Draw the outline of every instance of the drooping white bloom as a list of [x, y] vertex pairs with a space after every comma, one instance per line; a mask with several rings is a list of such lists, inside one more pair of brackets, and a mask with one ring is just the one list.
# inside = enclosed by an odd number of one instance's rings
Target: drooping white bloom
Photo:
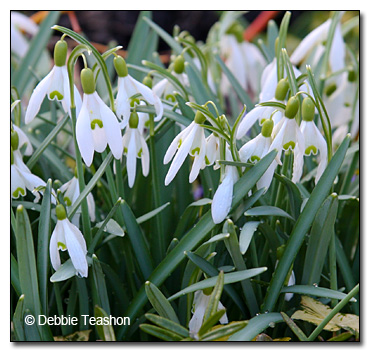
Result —
[[313, 121], [305, 121], [303, 120], [300, 125], [300, 129], [304, 138], [304, 155], [307, 156], [312, 155], [310, 154], [317, 155], [319, 151], [318, 162], [318, 168], [315, 179], [315, 183], [317, 183], [325, 169], [327, 165], [327, 145], [326, 141], [317, 127]]
[[[211, 209], [211, 213], [213, 221], [216, 224], [221, 223], [227, 216], [231, 208], [233, 196], [233, 188], [239, 177], [236, 167], [230, 165], [226, 165], [224, 174], [222, 176], [222, 180], [215, 193], [212, 200]], [[229, 148], [226, 148], [226, 161], [233, 161]]]
[[[193, 315], [189, 322], [189, 328], [190, 336], [197, 339], [197, 334], [202, 326], [205, 313], [207, 307], [210, 299], [212, 295], [207, 295], [201, 290], [197, 290], [194, 295], [193, 306], [192, 311]], [[227, 314], [225, 313], [219, 320], [221, 324], [227, 324], [228, 322]], [[226, 308], [219, 301], [217, 309], [219, 311]]]
[[51, 262], [54, 270], [58, 270], [61, 265], [59, 250], [63, 251], [67, 250], [73, 265], [76, 270], [76, 274], [82, 277], [88, 277], [88, 266], [86, 257], [87, 251], [85, 240], [80, 230], [68, 220], [63, 206], [60, 204], [56, 206], [56, 210], [58, 221], [51, 236], [49, 249]]
[[41, 186], [46, 186], [46, 183], [39, 177], [31, 173], [29, 169], [22, 160], [22, 156], [19, 150], [12, 151], [13, 155], [11, 167], [11, 190], [12, 198], [17, 199], [20, 195], [25, 197], [26, 193], [26, 189], [30, 190], [35, 196], [34, 202], [38, 202], [40, 198], [39, 191], [34, 190]]
[[121, 124], [121, 128], [124, 128], [128, 123], [130, 116], [130, 105], [131, 103], [130, 98], [137, 94], [141, 95], [147, 102], [155, 107], [156, 115], [154, 121], [158, 121], [162, 118], [163, 112], [163, 104], [157, 95], [148, 87], [135, 79], [129, 75], [126, 64], [123, 58], [119, 56], [114, 58], [114, 64], [118, 77], [118, 85], [117, 83], [118, 90], [115, 102], [116, 106], [116, 111], [118, 118], [122, 120]]
[[203, 170], [206, 166], [210, 166], [214, 164], [214, 169], [218, 169], [220, 166], [217, 162], [215, 165], [216, 160], [220, 160], [220, 138], [213, 133], [206, 138], [206, 149], [204, 161], [202, 168]]
[[82, 157], [87, 166], [91, 165], [93, 159], [94, 151], [101, 153], [106, 149], [108, 144], [116, 160], [121, 158], [123, 150], [122, 137], [119, 123], [115, 115], [112, 111], [102, 100], [95, 90], [93, 93], [89, 94], [84, 93], [82, 107], [76, 123], [76, 135], [79, 148]]
[[[244, 144], [239, 151], [240, 159], [243, 162], [247, 162], [256, 163], [268, 153], [270, 149], [272, 141], [271, 135], [272, 131], [274, 125], [272, 120], [268, 120], [264, 122], [262, 128], [262, 132], [258, 136]], [[276, 159], [270, 165], [266, 171], [258, 181], [256, 185], [258, 189], [265, 188], [267, 192], [267, 190], [271, 184], [274, 172], [276, 168], [277, 164]]]
[[[60, 187], [60, 191], [64, 194], [64, 200], [67, 206], [67, 210], [74, 204], [80, 194], [80, 189], [78, 179], [75, 174], [73, 178], [64, 184]], [[94, 222], [95, 220], [95, 203], [93, 197], [91, 193], [89, 193], [86, 198], [87, 200], [88, 211], [91, 221]], [[72, 219], [72, 223], [78, 227], [81, 209], [80, 206], [74, 215], [73, 215]]]
[[203, 127], [201, 127], [195, 120], [192, 123], [176, 136], [170, 145], [164, 157], [164, 164], [168, 163], [174, 158], [165, 179], [165, 185], [167, 185], [173, 180], [187, 156], [189, 154], [194, 157], [194, 161], [192, 167], [189, 177], [189, 182], [192, 183], [197, 177], [203, 165], [206, 153], [206, 141]]
[[19, 138], [19, 150], [24, 144], [26, 147], [24, 153], [24, 155], [28, 156], [32, 154], [33, 150], [33, 149], [32, 145], [27, 136], [23, 131], [23, 130], [16, 125], [14, 123], [13, 128], [17, 133]]
[[128, 183], [130, 188], [132, 188], [134, 184], [136, 175], [136, 166], [137, 158], [141, 158], [142, 172], [144, 176], [147, 176], [149, 172], [150, 156], [148, 147], [143, 136], [138, 127], [138, 123], [139, 118], [137, 113], [132, 112], [130, 118], [129, 123], [126, 127], [125, 133], [123, 137], [123, 143], [124, 153], [127, 159], [126, 164], [128, 179]]
[[[59, 40], [55, 46], [54, 53], [54, 58], [55, 64], [49, 74], [40, 81], [34, 90], [30, 98], [25, 117], [25, 123], [27, 124], [31, 122], [39, 111], [45, 96], [47, 96], [49, 100], [56, 100], [62, 103], [63, 108], [65, 112], [71, 115], [70, 109], [71, 105], [70, 96], [70, 87], [67, 68], [65, 63], [67, 54], [67, 43], [63, 40]], [[81, 95], [74, 84], [74, 97], [76, 108], [76, 113], [78, 116], [81, 106]]]
[[18, 55], [21, 58], [23, 58], [27, 52], [29, 47], [29, 44], [25, 37], [22, 33], [22, 31], [27, 33], [33, 36], [38, 32], [38, 26], [33, 20], [19, 12], [11, 11], [11, 51]]

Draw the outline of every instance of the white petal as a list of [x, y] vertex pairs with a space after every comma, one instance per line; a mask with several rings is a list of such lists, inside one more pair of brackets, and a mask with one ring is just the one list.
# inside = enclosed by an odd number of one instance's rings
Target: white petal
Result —
[[118, 89], [117, 96], [115, 101], [116, 105], [116, 112], [118, 117], [122, 120], [121, 124], [121, 128], [127, 127], [126, 126], [130, 117], [130, 104], [129, 97], [126, 91], [125, 82], [124, 78], [120, 77], [118, 79]]
[[339, 22], [335, 29], [334, 34], [333, 40], [330, 53], [329, 56], [329, 60], [331, 68], [331, 71], [334, 72], [338, 71], [344, 68], [345, 66], [345, 45], [341, 32], [340, 24]]
[[19, 139], [19, 149], [24, 145], [26, 145], [26, 149], [25, 150], [24, 155], [31, 155], [33, 151], [33, 149], [32, 145], [27, 136], [23, 131], [23, 130], [16, 125], [14, 123], [13, 127], [16, 132], [17, 132]]
[[[220, 321], [221, 324], [228, 324], [228, 318], [226, 312], [225, 313], [222, 317], [221, 317], [219, 321]], [[218, 305], [218, 309], [217, 310], [219, 311], [225, 309], [225, 308], [221, 302], [219, 301]]]
[[121, 131], [120, 126], [115, 115], [110, 108], [101, 101], [100, 108], [101, 117], [103, 122], [103, 126], [109, 146], [113, 154], [116, 159], [121, 159], [123, 151], [123, 147]]
[[222, 182], [218, 187], [212, 201], [211, 208], [212, 217], [215, 224], [221, 223], [225, 219], [229, 212], [231, 207], [233, 195], [233, 186], [234, 184], [232, 174], [231, 172], [227, 172]]
[[82, 234], [78, 228], [74, 225], [70, 223], [68, 219], [64, 219], [66, 220], [62, 220], [63, 227], [66, 244], [68, 251], [70, 257], [73, 265], [78, 273], [83, 277], [88, 277], [88, 268], [86, 256], [87, 252], [86, 243], [84, 238]]
[[94, 199], [91, 193], [88, 193], [86, 200], [87, 198], [88, 211], [90, 218], [91, 222], [95, 222], [96, 217], [95, 216], [95, 204]]
[[237, 133], [236, 135], [237, 139], [241, 139], [251, 128], [259, 118], [263, 112], [265, 108], [263, 107], [257, 106], [245, 115], [238, 127]]
[[22, 190], [21, 195], [24, 196], [26, 195], [26, 186], [21, 174], [15, 164], [11, 165], [11, 190], [12, 198], [16, 199], [19, 197], [19, 193], [18, 192], [18, 197], [16, 197], [12, 194], [19, 188]]
[[60, 257], [58, 248], [59, 236], [60, 231], [63, 231], [62, 223], [58, 220], [57, 223], [51, 236], [50, 240], [49, 251], [51, 263], [54, 270], [57, 270], [61, 265]]
[[41, 80], [35, 88], [30, 98], [25, 117], [25, 123], [27, 124], [31, 122], [39, 111], [42, 103], [46, 95], [48, 90], [51, 83], [54, 72], [54, 67], [49, 74], [42, 80]]
[[264, 188], [266, 189], [265, 192], [267, 191], [271, 184], [273, 178], [274, 172], [277, 166], [277, 163], [274, 159], [273, 161], [270, 165], [266, 171], [259, 180], [258, 180], [256, 185], [258, 190]]
[[79, 149], [82, 157], [86, 165], [90, 166], [92, 162], [94, 153], [94, 143], [91, 128], [91, 123], [88, 109], [87, 105], [89, 97], [89, 95], [84, 94], [83, 104], [79, 115], [78, 116], [76, 124], [76, 136], [78, 144]]
[[145, 140], [141, 134], [139, 134], [140, 141], [142, 150], [141, 159], [142, 168], [142, 172], [144, 176], [147, 176], [149, 173], [150, 156], [148, 147], [145, 141]]
[[131, 133], [131, 137], [129, 141], [127, 155], [127, 161], [126, 165], [128, 178], [128, 183], [130, 188], [132, 188], [134, 184], [136, 175], [136, 160], [137, 156], [136, 143], [136, 137], [135, 133]]

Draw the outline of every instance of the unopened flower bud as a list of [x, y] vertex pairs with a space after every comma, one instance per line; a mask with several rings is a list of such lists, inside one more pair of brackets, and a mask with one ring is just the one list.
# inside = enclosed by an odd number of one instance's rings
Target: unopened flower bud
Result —
[[128, 71], [126, 63], [124, 59], [120, 56], [116, 56], [113, 61], [116, 72], [119, 77], [124, 77], [128, 75]]
[[96, 88], [95, 85], [95, 81], [93, 71], [89, 68], [84, 68], [81, 72], [81, 82], [83, 90], [85, 94], [92, 94], [94, 93]]
[[275, 96], [276, 100], [283, 101], [284, 101], [290, 86], [286, 78], [285, 79], [281, 79], [278, 83], [275, 92]]
[[65, 65], [67, 55], [67, 51], [68, 47], [66, 41], [62, 40], [59, 40], [56, 44], [54, 48], [54, 59], [55, 65], [60, 67]]
[[182, 55], [178, 55], [174, 62], [173, 70], [178, 74], [180, 74], [184, 72], [185, 65], [185, 61], [183, 56]]
[[63, 220], [67, 218], [65, 217], [67, 217], [65, 208], [62, 204], [58, 204], [55, 209], [57, 218], [59, 220]]
[[132, 113], [131, 111], [129, 122], [129, 127], [135, 129], [138, 127], [139, 119], [139, 118], [138, 114], [134, 111]]
[[272, 119], [269, 119], [265, 121], [262, 126], [261, 133], [264, 137], [271, 137], [272, 132], [274, 125], [274, 123]]
[[293, 96], [288, 100], [285, 111], [285, 116], [290, 119], [296, 118], [295, 117], [299, 108], [299, 100], [297, 97]]
[[312, 100], [311, 98], [307, 97], [303, 100], [302, 105], [302, 117], [304, 121], [311, 121], [314, 119], [315, 111], [315, 105]]

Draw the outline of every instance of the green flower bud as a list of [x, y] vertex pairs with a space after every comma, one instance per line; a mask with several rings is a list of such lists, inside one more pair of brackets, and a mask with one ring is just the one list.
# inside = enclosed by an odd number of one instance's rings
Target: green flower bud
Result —
[[325, 93], [328, 97], [334, 93], [337, 88], [336, 84], [334, 83], [332, 83], [328, 85], [325, 90]]
[[287, 79], [285, 78], [286, 79], [281, 79], [278, 83], [275, 92], [275, 98], [280, 101], [284, 101], [288, 91], [290, 87]]
[[299, 100], [297, 97], [293, 96], [288, 100], [285, 111], [285, 116], [290, 119], [296, 118], [295, 117], [299, 108]]
[[124, 59], [120, 56], [116, 56], [113, 61], [114, 65], [114, 66], [119, 77], [124, 77], [128, 75], [128, 71], [126, 63]]
[[197, 111], [195, 116], [194, 121], [198, 124], [202, 124], [206, 121], [206, 117], [199, 111]]
[[143, 80], [143, 84], [145, 85], [151, 89], [153, 85], [153, 81], [151, 77], [148, 74]]
[[315, 111], [315, 105], [310, 97], [305, 97], [302, 103], [302, 117], [304, 121], [311, 121], [314, 119]]
[[274, 125], [274, 123], [272, 119], [269, 119], [265, 121], [262, 126], [261, 133], [264, 137], [271, 137], [272, 132]]
[[137, 113], [135, 111], [130, 114], [129, 125], [130, 128], [137, 128], [138, 126], [139, 121], [139, 117]]
[[185, 62], [184, 57], [182, 55], [178, 55], [174, 62], [173, 70], [178, 74], [180, 74], [184, 72], [185, 64], [184, 66]]
[[93, 71], [89, 68], [84, 68], [81, 72], [80, 76], [81, 78], [81, 82], [84, 93], [88, 94], [92, 94], [94, 93], [96, 88], [95, 85], [95, 81]]
[[279, 261], [282, 257], [284, 253], [285, 249], [285, 245], [284, 244], [280, 246], [277, 249], [277, 258]]
[[19, 138], [18, 134], [14, 129], [11, 133], [11, 146], [13, 150], [17, 150], [19, 146]]
[[229, 28], [226, 32], [227, 34], [231, 34], [235, 36], [238, 42], [238, 43], [242, 43], [244, 40], [244, 29], [242, 25], [238, 22], [234, 22]]
[[67, 54], [68, 45], [67, 45], [66, 41], [62, 40], [59, 40], [56, 44], [54, 48], [54, 59], [55, 65], [60, 67], [65, 65]]
[[355, 82], [357, 77], [356, 73], [352, 68], [348, 73], [348, 78], [347, 78], [349, 82]]
[[62, 204], [58, 204], [56, 207], [55, 212], [56, 210], [56, 215], [58, 220], [63, 220], [67, 218], [65, 217], [67, 217], [65, 208]]

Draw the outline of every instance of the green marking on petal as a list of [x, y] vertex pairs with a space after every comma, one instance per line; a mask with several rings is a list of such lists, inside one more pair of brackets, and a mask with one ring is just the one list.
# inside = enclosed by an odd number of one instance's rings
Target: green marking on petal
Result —
[[178, 147], [176, 148], [180, 148], [180, 147], [182, 143], [182, 139], [179, 139], [178, 143]]
[[250, 161], [254, 163], [255, 162], [256, 162], [260, 161], [260, 157], [259, 157], [255, 155], [251, 157], [250, 160]]
[[260, 125], [264, 125], [262, 124], [267, 120], [264, 118], [263, 117], [260, 121]]
[[103, 128], [103, 122], [99, 119], [93, 119], [95, 120], [91, 121], [91, 129], [94, 130], [95, 128], [96, 123], [100, 128]]
[[26, 192], [25, 190], [20, 187], [18, 187], [13, 193], [13, 197], [18, 198], [19, 196], [20, 195], [25, 196]]
[[127, 154], [128, 150], [125, 146], [124, 149], [124, 153]]
[[295, 142], [291, 141], [283, 145], [283, 149], [286, 150], [288, 150], [290, 147], [292, 151], [295, 147]]
[[55, 98], [59, 101], [61, 101], [63, 98], [64, 97], [62, 93], [61, 95], [61, 93], [57, 91], [54, 91], [49, 94], [49, 98], [50, 100], [54, 100]]
[[64, 197], [64, 200], [67, 206], [71, 206], [72, 204], [72, 203], [69, 197]]
[[142, 149], [141, 147], [138, 153], [138, 157], [141, 158], [142, 153]]
[[195, 154], [198, 154], [198, 156], [200, 152], [200, 148], [198, 147], [196, 148], [191, 151], [191, 155], [195, 156]]
[[344, 103], [345, 108], [346, 107], [350, 107], [351, 106], [350, 103], [346, 102], [348, 103]]
[[317, 148], [315, 146], [311, 145], [312, 146], [307, 147], [305, 151], [305, 155], [309, 156], [311, 153], [315, 155], [317, 154]]
[[205, 156], [205, 159], [206, 165], [210, 165], [210, 162], [207, 156]]
[[67, 248], [65, 244], [61, 242], [57, 242], [58, 248], [58, 249], [62, 249], [60, 250], [65, 251]]

